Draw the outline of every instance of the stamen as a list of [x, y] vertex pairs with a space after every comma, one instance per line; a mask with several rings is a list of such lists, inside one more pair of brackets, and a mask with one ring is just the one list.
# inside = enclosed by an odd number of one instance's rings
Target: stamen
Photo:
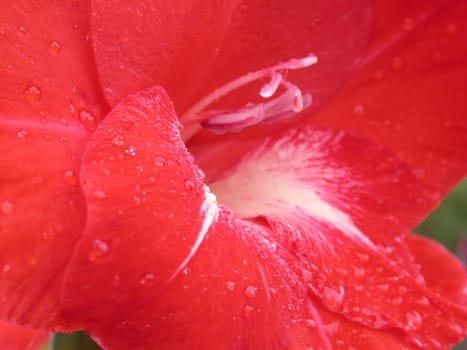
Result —
[[274, 95], [276, 92], [280, 84], [283, 80], [283, 76], [279, 73], [275, 72], [272, 75], [270, 83], [266, 84], [261, 88], [260, 92], [260, 96], [264, 98], [268, 98]]
[[[263, 122], [270, 122], [286, 118], [309, 107], [312, 102], [312, 96], [308, 94], [303, 95], [299, 87], [286, 80], [282, 71], [302, 69], [318, 63], [317, 55], [311, 54], [302, 58], [295, 58], [283, 63], [247, 74], [215, 90], [210, 94], [199, 101], [185, 112], [181, 117], [181, 121], [187, 128], [188, 134], [184, 132], [185, 139], [190, 137], [200, 128], [192, 125], [198, 125], [215, 132], [235, 131], [245, 127]], [[273, 97], [281, 85], [286, 91], [279, 96], [264, 103], [250, 104], [245, 107], [234, 110], [208, 110], [206, 108], [233, 91], [252, 82], [270, 76], [270, 81], [261, 88], [259, 95], [265, 99]]]

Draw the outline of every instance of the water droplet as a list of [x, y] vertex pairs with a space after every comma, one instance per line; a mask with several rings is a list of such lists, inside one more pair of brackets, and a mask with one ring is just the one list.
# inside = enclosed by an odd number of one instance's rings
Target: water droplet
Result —
[[449, 324], [450, 331], [451, 330], [458, 335], [461, 335], [463, 333], [463, 329], [460, 325], [455, 323], [453, 323]]
[[397, 70], [402, 68], [403, 64], [403, 60], [399, 57], [397, 56], [393, 58], [392, 63], [392, 67]]
[[390, 288], [388, 284], [380, 284], [375, 287], [382, 292], [387, 292], [389, 289]]
[[106, 197], [106, 193], [104, 191], [100, 190], [95, 190], [93, 194], [94, 198], [98, 199], [102, 199]]
[[29, 135], [28, 131], [27, 131], [23, 129], [19, 130], [17, 133], [17, 137], [21, 139], [22, 138], [27, 137]]
[[235, 288], [235, 282], [231, 281], [227, 281], [226, 283], [225, 281], [225, 285], [226, 289], [230, 290], [228, 291], [233, 291]]
[[112, 140], [113, 144], [119, 147], [123, 146], [125, 142], [125, 138], [124, 135], [120, 134], [118, 134], [114, 136]]
[[121, 279], [119, 275], [114, 275], [112, 279], [112, 284], [116, 287], [120, 286], [121, 282]]
[[360, 279], [365, 276], [366, 272], [364, 268], [356, 267], [354, 266], [353, 268], [353, 272], [355, 277]]
[[130, 323], [129, 321], [125, 319], [126, 320], [121, 320], [118, 325], [121, 328], [125, 328], [129, 327]]
[[409, 342], [416, 346], [420, 348], [424, 348], [424, 342], [417, 338], [412, 338], [408, 340], [411, 341]]
[[356, 254], [358, 258], [361, 262], [368, 262], [369, 260], [369, 255], [365, 253], [363, 253], [357, 252]]
[[140, 173], [144, 172], [144, 167], [140, 165], [138, 165], [134, 168]]
[[192, 179], [188, 179], [186, 180], [185, 180], [184, 184], [186, 189], [191, 191], [192, 190], [196, 188], [196, 184], [195, 181], [191, 180]]
[[323, 303], [329, 308], [333, 311], [335, 311], [339, 309], [343, 303], [345, 294], [345, 292], [344, 288], [341, 284], [338, 291], [334, 289], [326, 287], [325, 288], [323, 292]]
[[154, 165], [156, 165], [158, 167], [162, 167], [164, 166], [166, 162], [166, 158], [160, 155], [156, 155], [158, 156], [155, 156], [154, 161]]
[[359, 116], [364, 115], [364, 109], [363, 105], [359, 104], [357, 105], [355, 105], [353, 109], [353, 113], [354, 115], [358, 115]]
[[51, 41], [49, 44], [48, 49], [49, 53], [55, 56], [59, 54], [61, 50], [62, 46], [61, 45], [58, 41]]
[[453, 35], [457, 33], [457, 26], [453, 23], [449, 23], [446, 27], [445, 29], [445, 33], [449, 35]]
[[407, 31], [410, 31], [414, 29], [415, 23], [413, 19], [409, 17], [405, 18], [402, 24], [402, 28]]
[[67, 185], [71, 185], [72, 186], [77, 184], [77, 178], [72, 170], [66, 170], [64, 173], [64, 181]]
[[79, 114], [79, 117], [82, 124], [86, 127], [94, 127], [94, 124], [96, 120], [93, 114], [86, 110], [82, 109]]
[[406, 320], [408, 329], [413, 330], [418, 330], [422, 326], [423, 320], [422, 316], [418, 312], [414, 310], [406, 313]]
[[397, 306], [401, 305], [403, 301], [402, 297], [397, 297], [392, 300], [392, 304], [395, 306]]
[[99, 239], [95, 239], [91, 244], [91, 247], [88, 256], [89, 260], [93, 262], [99, 262], [108, 255], [108, 254], [110, 250], [109, 244], [104, 241]]
[[246, 288], [244, 293], [246, 297], [250, 299], [254, 297], [255, 297], [257, 291], [257, 287], [256, 287], [252, 285], [248, 285]]
[[34, 104], [39, 102], [41, 98], [41, 91], [37, 86], [33, 85], [31, 85], [26, 88], [24, 92], [26, 98], [28, 102]]
[[155, 277], [153, 273], [149, 272], [148, 272], [144, 274], [144, 275], [140, 280], [140, 284], [144, 286], [149, 286], [153, 284], [155, 280]]
[[377, 80], [382, 80], [384, 76], [382, 70], [376, 70], [373, 75], [374, 79]]
[[136, 205], [140, 205], [142, 201], [140, 197], [136, 196], [133, 196], [133, 200]]
[[18, 32], [24, 35], [25, 33], [26, 35], [27, 31], [25, 27], [23, 26], [19, 26], [18, 28]]
[[250, 318], [254, 309], [253, 307], [249, 305], [245, 305], [243, 311], [243, 313], [246, 318]]
[[5, 273], [9, 272], [11, 269], [11, 265], [9, 264], [5, 264], [2, 269], [2, 272]]
[[306, 319], [305, 322], [306, 323], [308, 327], [313, 328], [315, 328], [317, 324], [315, 320], [311, 319]]
[[430, 304], [430, 302], [428, 298], [426, 297], [421, 297], [421, 298], [417, 300], [417, 302], [418, 304], [426, 306]]
[[132, 145], [130, 145], [126, 150], [125, 148], [125, 153], [133, 157], [136, 155], [136, 147]]
[[11, 202], [7, 201], [3, 201], [0, 205], [1, 212], [6, 215], [8, 215], [12, 213], [13, 211], [13, 206]]

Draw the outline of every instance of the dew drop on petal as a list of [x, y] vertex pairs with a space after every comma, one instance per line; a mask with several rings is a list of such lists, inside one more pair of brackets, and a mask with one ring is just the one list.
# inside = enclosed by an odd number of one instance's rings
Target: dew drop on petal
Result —
[[121, 328], [125, 328], [129, 327], [130, 323], [129, 321], [125, 319], [126, 320], [121, 320], [118, 325]]
[[140, 280], [140, 284], [144, 286], [148, 286], [153, 284], [155, 280], [155, 277], [153, 273], [149, 272], [148, 272], [144, 274], [144, 275]]
[[226, 289], [230, 290], [228, 291], [233, 291], [235, 287], [235, 282], [231, 281], [227, 281], [226, 283], [225, 281], [225, 285]]
[[423, 349], [425, 346], [425, 345], [420, 339], [416, 338], [412, 338], [408, 340], [410, 341], [410, 343], [418, 347]]
[[64, 182], [68, 185], [72, 186], [77, 184], [77, 178], [75, 174], [72, 170], [66, 170], [64, 173]]
[[133, 157], [136, 156], [136, 147], [132, 145], [130, 145], [126, 150], [125, 148], [125, 153]]
[[21, 139], [22, 138], [24, 138], [28, 136], [29, 135], [28, 131], [27, 131], [23, 129], [19, 130], [17, 132], [17, 137]]
[[33, 85], [31, 85], [26, 88], [24, 92], [26, 98], [28, 102], [34, 104], [39, 102], [41, 98], [41, 91], [37, 86]]
[[243, 309], [243, 314], [246, 318], [250, 318], [254, 309], [253, 307], [249, 305], [245, 305]]
[[369, 260], [369, 255], [365, 253], [363, 253], [357, 252], [356, 254], [358, 258], [361, 262], [368, 262]]
[[345, 291], [343, 286], [339, 286], [339, 290], [336, 290], [331, 288], [325, 287], [323, 294], [323, 302], [326, 306], [327, 307], [332, 310], [335, 311], [341, 307], [343, 303], [345, 295]]
[[316, 321], [312, 319], [306, 319], [305, 322], [307, 326], [311, 328], [315, 328], [317, 325]]
[[185, 180], [184, 184], [186, 189], [191, 191], [195, 189], [196, 187], [196, 183], [192, 180], [190, 179], [186, 179], [188, 180]]
[[417, 302], [418, 304], [426, 306], [430, 304], [430, 302], [428, 298], [426, 297], [421, 297], [421, 298], [417, 300]]
[[104, 191], [100, 190], [95, 190], [93, 194], [94, 198], [98, 199], [102, 199], [106, 197], [106, 193]]
[[120, 286], [121, 282], [121, 279], [119, 275], [114, 275], [112, 279], [112, 284], [116, 287]]
[[373, 75], [374, 79], [377, 80], [382, 80], [384, 77], [383, 71], [381, 70], [376, 70]]
[[414, 29], [415, 23], [413, 19], [409, 17], [405, 18], [402, 24], [402, 28], [407, 31], [410, 31]]
[[86, 127], [94, 127], [95, 122], [96, 120], [94, 115], [88, 111], [84, 109], [82, 109], [79, 114], [79, 117], [82, 124]]
[[452, 35], [456, 34], [457, 30], [457, 28], [456, 24], [452, 23], [450, 23], [446, 26], [445, 31], [445, 33], [449, 35]]
[[449, 323], [449, 328], [455, 333], [458, 335], [461, 335], [463, 332], [463, 328], [459, 325], [455, 323], [451, 323], [450, 325]]
[[392, 63], [392, 67], [397, 70], [402, 68], [403, 64], [403, 60], [399, 57], [397, 56], [393, 58]]
[[252, 285], [248, 285], [246, 288], [244, 293], [246, 297], [250, 299], [254, 297], [255, 296], [257, 291], [257, 287], [256, 287]]
[[60, 53], [62, 47], [60, 43], [57, 41], [51, 41], [49, 44], [48, 48], [48, 52], [52, 55], [56, 56], [57, 55]]
[[9, 272], [11, 270], [11, 266], [10, 264], [7, 264], [3, 265], [2, 271], [4, 274]]
[[125, 139], [124, 135], [118, 134], [113, 137], [112, 142], [113, 144], [119, 147], [123, 146], [125, 143]]
[[104, 241], [99, 239], [95, 239], [91, 244], [91, 248], [88, 255], [89, 260], [92, 262], [98, 263], [98, 262], [102, 261], [102, 259], [106, 257], [110, 251], [110, 249], [109, 244]]
[[423, 320], [422, 316], [416, 311], [411, 311], [406, 313], [406, 317], [407, 327], [411, 330], [418, 330], [422, 326]]
[[7, 201], [2, 201], [0, 205], [0, 209], [3, 214], [8, 215], [12, 213], [13, 211], [13, 206], [11, 202]]

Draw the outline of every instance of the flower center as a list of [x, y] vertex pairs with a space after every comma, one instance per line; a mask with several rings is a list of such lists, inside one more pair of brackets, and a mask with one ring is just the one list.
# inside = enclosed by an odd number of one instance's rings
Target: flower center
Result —
[[[286, 80], [287, 70], [297, 70], [309, 67], [318, 62], [316, 54], [310, 54], [302, 58], [295, 58], [283, 63], [279, 63], [274, 66], [248, 73], [216, 89], [210, 94], [201, 99], [183, 114], [180, 119], [184, 127], [182, 138], [186, 141], [203, 128], [216, 133], [222, 133], [230, 131], [237, 131], [249, 126], [261, 123], [269, 123], [291, 117], [312, 105], [312, 97], [310, 93], [303, 94], [299, 87]], [[263, 85], [258, 94], [267, 101], [260, 103], [248, 103], [245, 107], [231, 110], [213, 109], [207, 108], [223, 97], [244, 86], [265, 77], [269, 78], [269, 82]], [[283, 92], [278, 94], [279, 87], [283, 87]]]

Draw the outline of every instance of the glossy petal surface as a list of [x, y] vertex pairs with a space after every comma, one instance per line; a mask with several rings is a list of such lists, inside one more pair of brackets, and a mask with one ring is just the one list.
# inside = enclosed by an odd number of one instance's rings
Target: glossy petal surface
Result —
[[3, 8], [0, 15], [1, 36], [0, 55], [0, 153], [0, 236], [2, 243], [0, 247], [0, 293], [4, 304], [1, 308], [0, 317], [35, 326], [47, 326], [56, 321], [63, 268], [69, 258], [75, 241], [80, 235], [84, 222], [83, 200], [78, 184], [81, 151], [89, 130], [93, 128], [102, 114], [98, 88], [93, 78], [92, 58], [86, 42], [87, 14], [89, 8], [86, 3], [61, 5], [45, 1], [31, 2], [14, 2]]
[[[177, 120], [169, 100], [161, 88], [152, 88], [129, 97], [117, 105], [93, 135], [84, 156], [81, 180], [87, 202], [88, 220], [83, 238], [79, 243], [70, 265], [63, 304], [67, 321], [81, 323], [103, 345], [111, 349], [151, 349], [155, 343], [162, 349], [223, 348], [268, 349], [319, 347], [365, 348], [369, 344], [407, 344], [436, 348], [429, 342], [434, 333], [439, 343], [446, 346], [459, 340], [465, 328], [466, 310], [439, 297], [428, 289], [411, 256], [402, 243], [406, 236], [399, 233], [410, 221], [402, 213], [418, 207], [411, 196], [423, 197], [423, 190], [405, 166], [380, 148], [354, 136], [328, 129], [306, 128], [268, 139], [239, 162], [234, 172], [212, 185], [221, 203], [229, 204], [243, 219], [236, 218], [230, 209], [215, 202], [213, 196], [203, 185], [203, 178], [180, 139]], [[390, 221], [394, 231], [381, 232], [381, 223]]]
[[[218, 87], [249, 72], [268, 67], [295, 57], [303, 57], [314, 51], [319, 57], [320, 63], [316, 69], [288, 73], [289, 78], [303, 90], [311, 92], [315, 99], [315, 107], [320, 106], [351, 72], [367, 43], [370, 20], [369, 4], [366, 0], [348, 1], [294, 1], [285, 3], [281, 1], [177, 1], [169, 3], [165, 1], [141, 1], [135, 6], [124, 6], [122, 1], [98, 1], [93, 1], [92, 34], [97, 66], [107, 99], [113, 105], [128, 94], [155, 84], [164, 86], [173, 100], [177, 111], [181, 113], [192, 104]], [[255, 86], [254, 90], [244, 89], [231, 100], [238, 107], [259, 95]]]
[[410, 249], [415, 258], [416, 262], [421, 266], [421, 272], [425, 279], [428, 286], [436, 293], [456, 303], [463, 305], [467, 304], [467, 272], [464, 266], [444, 247], [436, 242], [426, 238], [418, 236], [410, 235], [407, 239]]
[[466, 90], [467, 82], [467, 24], [465, 20], [467, 13], [467, 4], [463, 1], [422, 1], [418, 2], [392, 1], [375, 1], [375, 32], [362, 69], [330, 104], [310, 121], [354, 131], [388, 147], [413, 168], [416, 175], [439, 197], [443, 195], [467, 173], [467, 121], [465, 117], [467, 110]]

